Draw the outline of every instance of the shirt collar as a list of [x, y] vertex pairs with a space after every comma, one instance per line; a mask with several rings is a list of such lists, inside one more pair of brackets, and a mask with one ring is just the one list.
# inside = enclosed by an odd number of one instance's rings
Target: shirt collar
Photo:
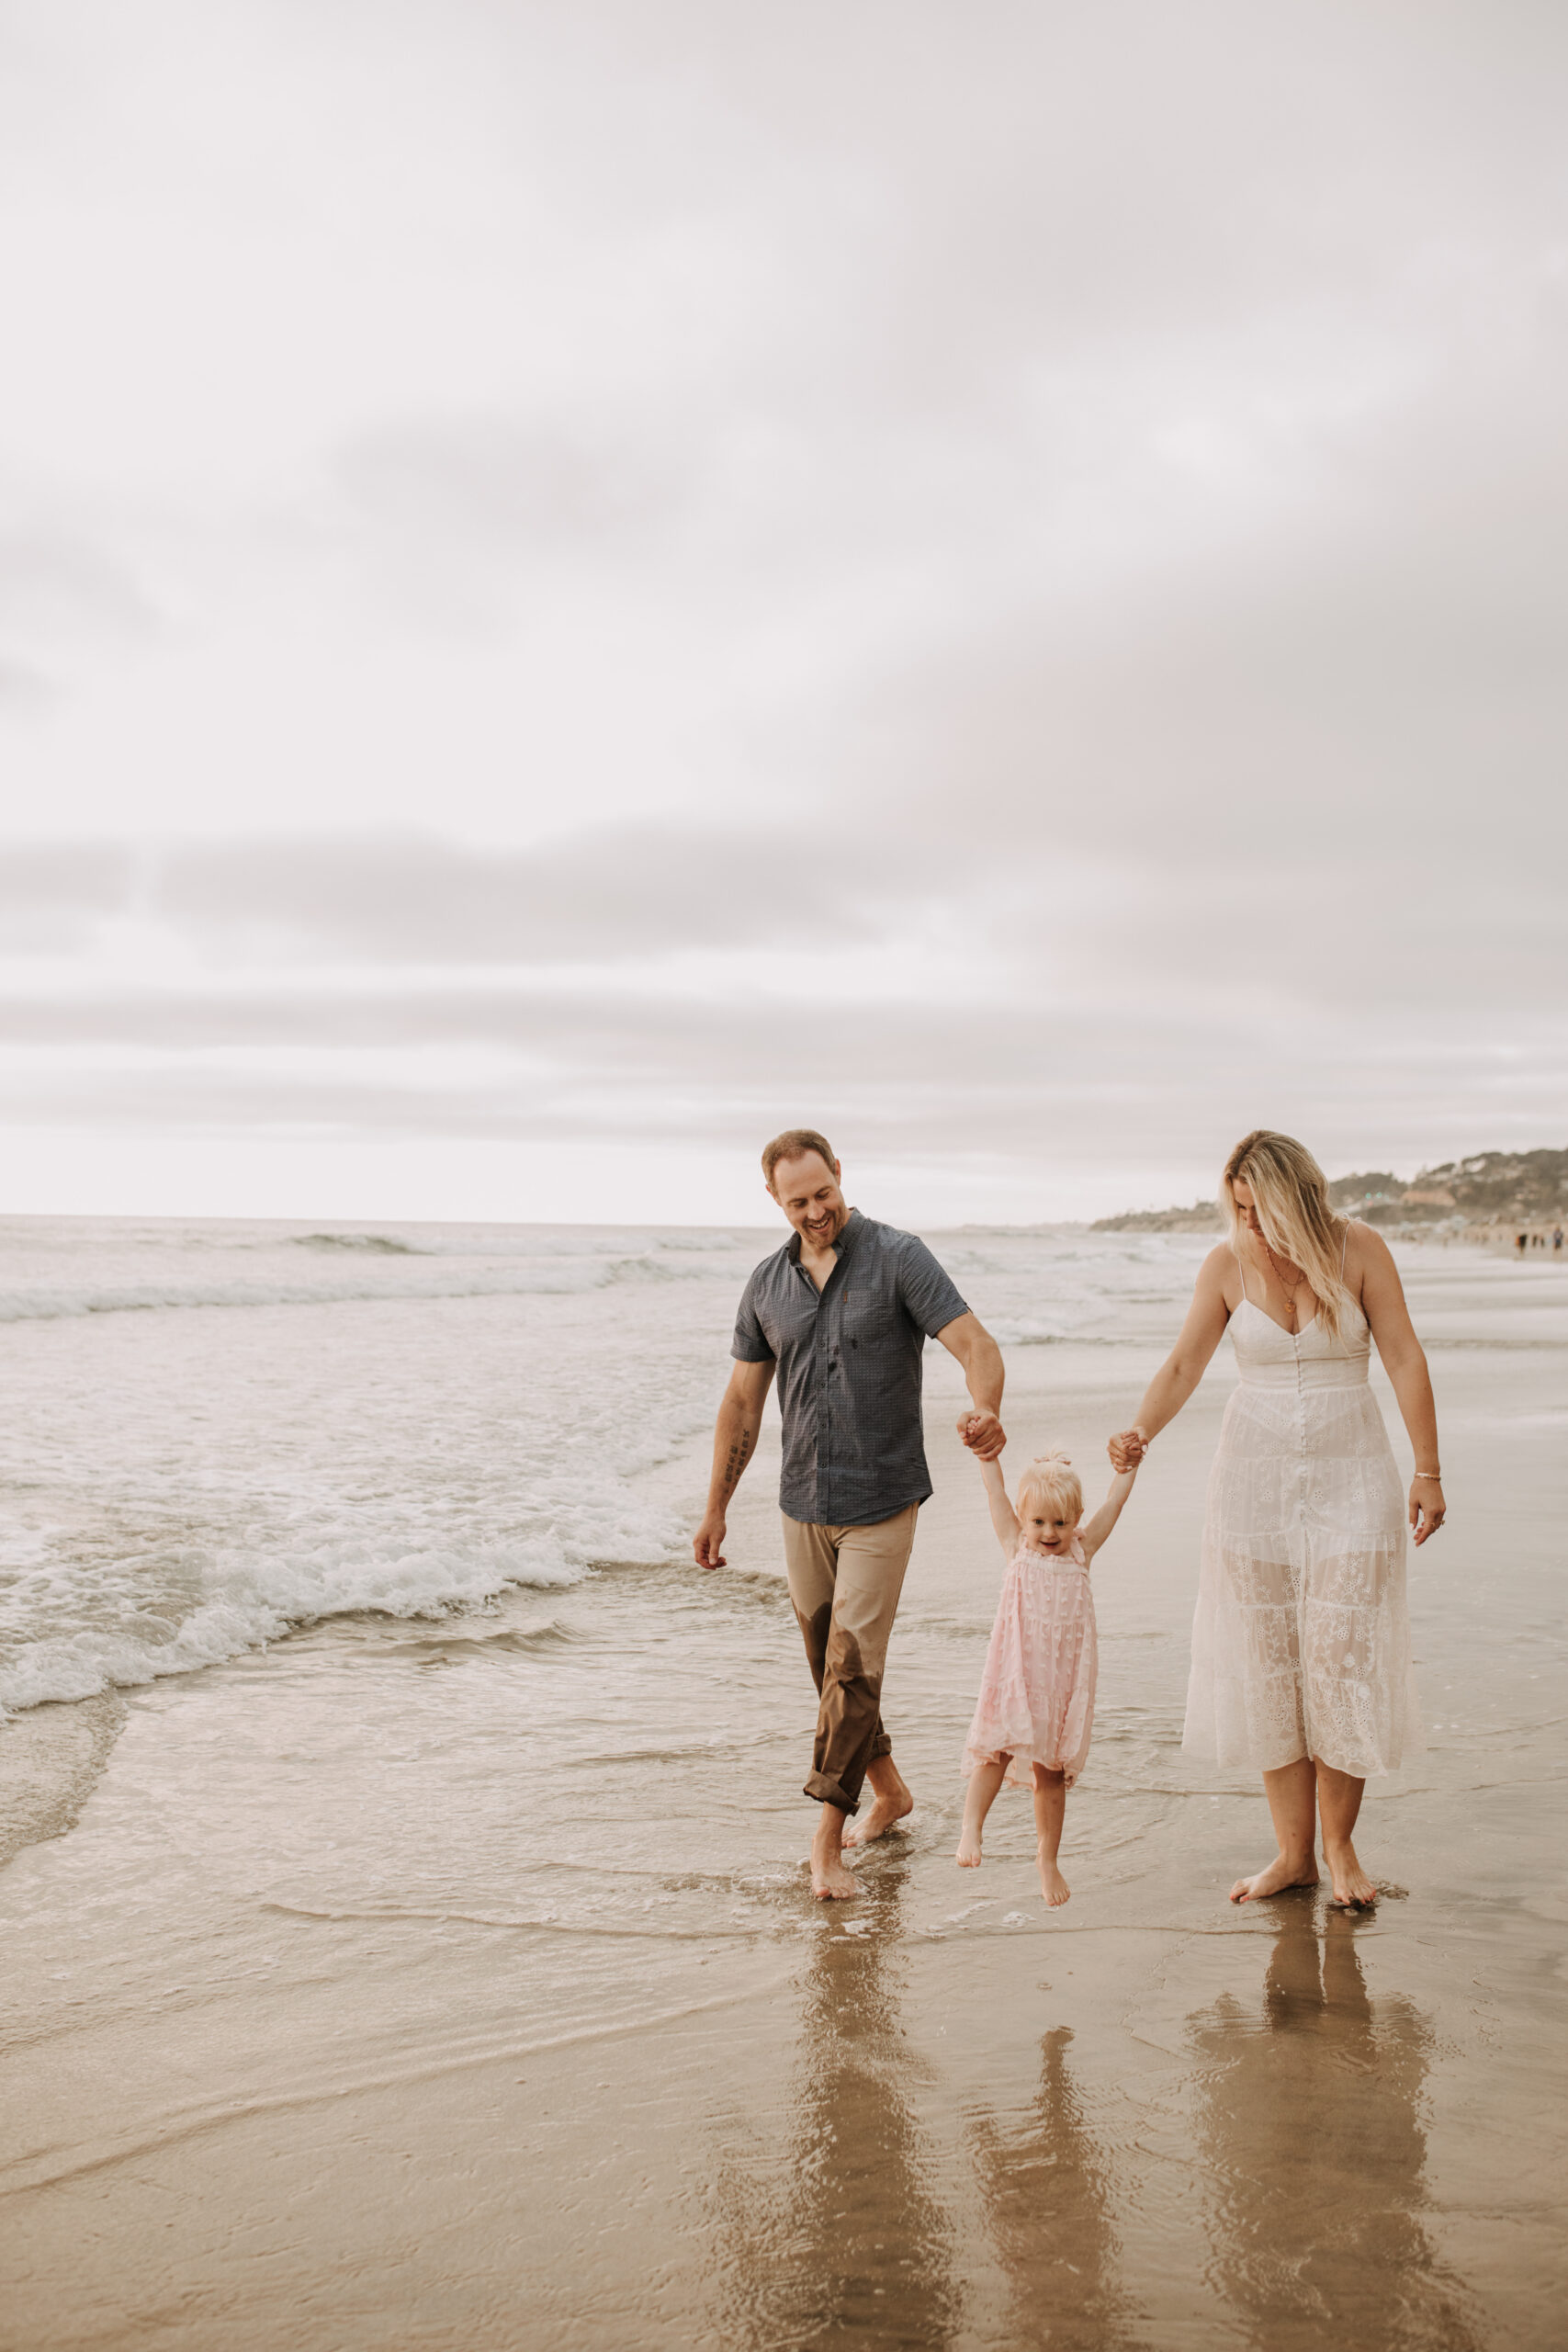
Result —
[[[864, 1221], [858, 1208], [852, 1207], [834, 1246], [837, 1259], [841, 1261], [851, 1253]], [[798, 1232], [793, 1232], [785, 1250], [791, 1264], [799, 1265], [803, 1238]]]

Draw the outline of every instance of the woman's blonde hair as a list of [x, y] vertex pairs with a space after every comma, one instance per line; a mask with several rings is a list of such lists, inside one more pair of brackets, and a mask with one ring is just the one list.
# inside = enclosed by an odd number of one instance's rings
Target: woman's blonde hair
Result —
[[1228, 1222], [1233, 1247], [1239, 1251], [1243, 1224], [1232, 1187], [1238, 1178], [1250, 1187], [1262, 1237], [1276, 1255], [1301, 1269], [1318, 1302], [1318, 1316], [1328, 1336], [1339, 1338], [1353, 1303], [1342, 1278], [1344, 1227], [1331, 1209], [1326, 1178], [1310, 1152], [1291, 1136], [1258, 1129], [1241, 1139], [1225, 1164], [1218, 1199]]
[[1084, 1505], [1082, 1485], [1067, 1455], [1059, 1450], [1033, 1457], [1018, 1478], [1016, 1512], [1021, 1518], [1029, 1508], [1043, 1506], [1075, 1525], [1081, 1520]]

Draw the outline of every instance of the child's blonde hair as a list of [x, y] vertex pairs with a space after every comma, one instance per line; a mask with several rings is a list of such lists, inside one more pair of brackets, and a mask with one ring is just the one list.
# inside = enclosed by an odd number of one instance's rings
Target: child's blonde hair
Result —
[[1042, 1508], [1075, 1525], [1081, 1520], [1084, 1505], [1082, 1484], [1066, 1453], [1058, 1449], [1032, 1458], [1019, 1477], [1017, 1491], [1017, 1508], [1020, 1518], [1030, 1509]]

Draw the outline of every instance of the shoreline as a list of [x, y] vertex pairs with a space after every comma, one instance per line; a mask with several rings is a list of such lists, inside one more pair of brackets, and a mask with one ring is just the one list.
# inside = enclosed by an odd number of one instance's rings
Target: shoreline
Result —
[[[152, 1679], [111, 1686], [78, 1699], [47, 1700], [16, 1710], [0, 1722], [0, 1873], [30, 1845], [62, 1837], [72, 1829], [105, 1767], [136, 1695], [155, 1686]], [[545, 1600], [557, 1586], [534, 1587], [524, 1581], [505, 1585], [490, 1605], [458, 1601], [427, 1617], [406, 1618], [372, 1608], [302, 1617], [284, 1633], [231, 1658], [201, 1663], [173, 1679], [181, 1683], [217, 1672], [242, 1658], [281, 1655], [289, 1645], [331, 1625], [425, 1627], [434, 1635], [479, 1621], [508, 1596], [522, 1592]], [[1520, 1255], [1501, 1227], [1494, 1234], [1393, 1234], [1410, 1275], [1419, 1276], [1422, 1253], [1436, 1265], [1450, 1261], [1450, 1241], [1484, 1249], [1487, 1261], [1522, 1266], [1529, 1272], [1568, 1268], [1568, 1253], [1535, 1250]], [[705, 1429], [644, 1474], [645, 1489], [652, 1504], [691, 1516], [704, 1479], [709, 1442]], [[770, 1420], [739, 1507], [741, 1515], [756, 1514], [761, 1488], [776, 1472], [777, 1430]], [[1428, 1344], [1439, 1356], [1469, 1341], [1438, 1331]], [[1032, 1341], [1013, 1341], [1010, 1354], [1015, 1371], [1032, 1351]], [[584, 1563], [585, 1574], [621, 1567], [626, 1563], [605, 1558]], [[938, 1351], [931, 1350], [927, 1365], [935, 1364]]]
[[[995, 1601], [998, 1565], [976, 1478], [953, 1433], [958, 1368], [931, 1351], [926, 1416], [932, 1479], [889, 1658], [888, 1720], [917, 1806], [908, 1826], [858, 1859], [852, 1904], [814, 1905], [804, 1865], [812, 1811], [799, 1792], [815, 1710], [782, 1574], [773, 1424], [731, 1514], [730, 1569], [705, 1577], [680, 1559], [617, 1566], [443, 1618], [331, 1617], [258, 1651], [129, 1690], [72, 1831], [25, 1846], [0, 1874], [8, 2092], [0, 2120], [0, 2284], [14, 2352], [111, 2352], [141, 2332], [180, 2352], [369, 2352], [416, 2339], [424, 2352], [756, 2352], [850, 2332], [876, 2352], [1016, 2352], [1049, 2307], [1054, 2343], [1199, 2352], [1235, 2343], [1551, 2352], [1559, 2330], [1568, 2132], [1550, 2090], [1568, 1946], [1556, 1803], [1562, 1760], [1558, 1544], [1568, 1464], [1568, 1295], [1434, 1251], [1408, 1272], [1439, 1385], [1454, 1521], [1412, 1560], [1411, 1607], [1428, 1747], [1369, 1792], [1358, 1840], [1386, 1895], [1368, 1917], [1335, 1914], [1321, 1890], [1237, 1911], [1225, 1894], [1268, 1835], [1256, 1782], [1197, 1767], [1178, 1746], [1202, 1493], [1230, 1383], [1219, 1368], [1161, 1442], [1095, 1575], [1102, 1665], [1093, 1747], [1063, 1838], [1067, 1909], [1039, 1904], [1028, 1798], [1003, 1792], [978, 1873], [955, 1868], [963, 1736]], [[1168, 1337], [1148, 1319], [1114, 1345], [1059, 1334], [1010, 1353], [1009, 1428], [1019, 1454], [1062, 1442], [1098, 1495], [1105, 1437]], [[689, 1517], [705, 1482], [706, 1443], [693, 1438], [638, 1473], [644, 1513]], [[29, 1712], [52, 1736], [96, 1701]]]
[[77, 1700], [47, 1702], [11, 1715], [0, 1727], [0, 1872], [28, 1847], [66, 1836], [74, 1826], [107, 1764], [129, 1713], [128, 1702], [117, 1688]]

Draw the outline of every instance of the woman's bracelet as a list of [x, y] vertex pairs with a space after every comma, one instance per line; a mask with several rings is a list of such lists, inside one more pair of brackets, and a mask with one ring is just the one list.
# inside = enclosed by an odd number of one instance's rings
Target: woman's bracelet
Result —
[[1419, 1480], [1429, 1480], [1441, 1483], [1441, 1469], [1431, 1472], [1425, 1472], [1417, 1470], [1413, 1472], [1413, 1478]]

